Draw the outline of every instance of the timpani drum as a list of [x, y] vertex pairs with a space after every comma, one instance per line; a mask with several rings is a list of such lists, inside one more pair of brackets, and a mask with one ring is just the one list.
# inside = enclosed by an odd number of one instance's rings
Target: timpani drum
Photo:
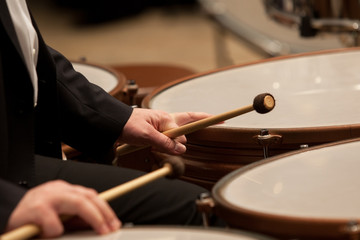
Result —
[[215, 204], [215, 212], [225, 220], [230, 226], [250, 230], [254, 230], [275, 237], [289, 239], [360, 239], [360, 209], [359, 205], [360, 199], [360, 163], [359, 159], [360, 151], [360, 139], [356, 138], [300, 150], [263, 160], [234, 171], [223, 178], [214, 186], [212, 194]]
[[272, 111], [266, 114], [259, 114], [254, 111], [228, 120], [223, 124], [209, 127], [187, 135], [187, 151], [183, 156], [186, 168], [184, 179], [188, 180], [209, 188], [222, 177], [233, 170], [264, 158], [305, 147], [309, 147], [317, 145], [356, 137], [360, 137], [360, 103], [359, 99], [360, 81], [360, 73], [357, 63], [360, 58], [360, 48], [345, 50], [337, 50], [273, 58], [251, 64], [234, 66], [199, 75], [162, 86], [143, 100], [143, 107], [154, 109], [159, 109], [169, 112], [199, 111], [217, 114], [251, 104], [253, 100], [259, 93], [268, 92], [276, 98], [276, 106]]
[[183, 227], [164, 227], [153, 226], [149, 227], [131, 227], [123, 228], [113, 233], [101, 236], [89, 231], [83, 232], [79, 232], [65, 235], [58, 239], [65, 240], [83, 239], [90, 240], [145, 240], [207, 240], [220, 240], [218, 239], [227, 240], [269, 240], [274, 239], [260, 234], [259, 234], [242, 231], [232, 231], [223, 229], [211, 228]]
[[[75, 70], [79, 72], [85, 76], [90, 82], [100, 87], [114, 97], [121, 101], [123, 96], [123, 90], [125, 86], [126, 82], [126, 78], [123, 74], [108, 67], [83, 62], [79, 62], [73, 61], [72, 64]], [[65, 155], [67, 159], [72, 159], [81, 155], [81, 153], [67, 145], [63, 144], [62, 148]]]

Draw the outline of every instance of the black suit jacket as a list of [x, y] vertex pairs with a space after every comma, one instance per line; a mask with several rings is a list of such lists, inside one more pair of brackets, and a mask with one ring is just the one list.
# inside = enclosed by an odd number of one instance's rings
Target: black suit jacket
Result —
[[46, 46], [34, 22], [39, 38], [39, 48], [37, 69], [39, 90], [38, 101], [36, 108], [34, 108], [33, 97], [33, 88], [16, 35], [5, 0], [0, 0], [0, 232], [4, 229], [9, 215], [25, 192], [25, 188], [19, 187], [17, 183], [31, 183], [34, 163], [36, 155], [61, 158], [61, 141], [81, 151], [93, 154], [99, 154], [110, 149], [116, 139], [120, 134], [132, 111], [132, 108], [120, 102], [98, 87], [88, 82], [84, 76], [74, 70], [70, 62], [58, 52]]

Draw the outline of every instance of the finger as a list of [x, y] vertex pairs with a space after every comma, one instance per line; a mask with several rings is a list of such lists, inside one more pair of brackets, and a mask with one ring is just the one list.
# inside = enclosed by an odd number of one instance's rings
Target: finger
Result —
[[213, 115], [203, 112], [183, 112], [179, 113], [172, 113], [171, 115], [176, 123], [177, 124], [180, 126], [181, 126], [188, 123], [206, 118], [211, 116]]
[[59, 213], [77, 215], [90, 225], [97, 233], [101, 234], [105, 234], [111, 232], [102, 214], [96, 205], [85, 196], [80, 194], [67, 193], [69, 194], [64, 194], [63, 199], [62, 198], [58, 207]]
[[[176, 137], [175, 139], [172, 139], [161, 133], [160, 132], [163, 132], [171, 129], [178, 128], [179, 126], [175, 121], [175, 120], [174, 116], [170, 115], [167, 115], [168, 117], [169, 118], [163, 117], [163, 121], [159, 127], [159, 133], [158, 131], [154, 131], [154, 133], [150, 134], [152, 136], [153, 146], [153, 150], [156, 150], [155, 149], [159, 151], [177, 155], [184, 153], [186, 151], [186, 147], [184, 145], [186, 142], [186, 138], [184, 135]], [[175, 116], [182, 120], [192, 118], [191, 116], [186, 113], [181, 113], [179, 114], [175, 114]]]
[[103, 216], [110, 230], [114, 231], [120, 228], [121, 224], [120, 220], [117, 217], [115, 213], [107, 202], [100, 198], [95, 190], [91, 189], [89, 189], [79, 186], [79, 191], [80, 191], [84, 192], [84, 196], [85, 194], [89, 200], [93, 202]]
[[179, 136], [173, 139], [173, 140], [178, 142], [182, 144], [185, 144], [187, 141], [186, 136], [184, 135], [180, 136]]
[[157, 150], [161, 152], [178, 155], [181, 154], [183, 154], [186, 150], [186, 149], [185, 145], [180, 142], [170, 138], [159, 132], [155, 132], [153, 136], [153, 150]]
[[42, 217], [42, 222], [39, 224], [41, 228], [42, 232], [41, 231], [41, 236], [45, 238], [51, 238], [59, 236], [64, 232], [64, 228], [62, 223], [59, 217], [56, 212], [55, 212], [51, 209], [45, 209], [45, 207], [43, 211], [39, 211], [38, 213], [47, 217], [43, 218]]

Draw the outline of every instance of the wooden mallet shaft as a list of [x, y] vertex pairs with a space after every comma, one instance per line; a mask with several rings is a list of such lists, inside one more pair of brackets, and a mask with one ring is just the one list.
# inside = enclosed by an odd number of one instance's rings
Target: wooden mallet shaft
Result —
[[168, 175], [172, 174], [173, 170], [173, 166], [169, 163], [165, 163], [163, 167], [142, 176], [133, 180], [115, 187], [105, 191], [99, 194], [100, 198], [101, 198], [106, 201], [111, 201], [129, 192], [134, 190], [155, 180]]
[[[99, 194], [100, 198], [106, 201], [110, 201], [115, 199], [121, 196], [142, 186], [162, 177], [173, 174], [173, 165], [169, 163], [165, 163], [163, 167], [130, 181], [105, 191]], [[0, 240], [15, 240], [28, 239], [41, 233], [40, 227], [34, 224], [28, 224], [8, 232], [0, 236]], [[61, 218], [63, 222], [71, 217], [66, 216]]]
[[[227, 112], [217, 115], [186, 124], [177, 128], [172, 129], [162, 132], [165, 135], [171, 138], [174, 138], [194, 132], [212, 125], [217, 124], [221, 122], [232, 118], [255, 110], [260, 113], [265, 113], [271, 111], [275, 105], [275, 101], [272, 95], [267, 93], [258, 95], [254, 100], [254, 104], [250, 105]], [[137, 146], [125, 144], [117, 147], [116, 150], [116, 157], [113, 162], [114, 165], [117, 165], [118, 157], [135, 151], [149, 147], [150, 146]]]

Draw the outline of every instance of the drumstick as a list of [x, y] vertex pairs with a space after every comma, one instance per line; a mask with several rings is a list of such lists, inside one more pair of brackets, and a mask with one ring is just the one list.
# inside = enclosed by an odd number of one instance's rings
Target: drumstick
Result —
[[[162, 133], [171, 138], [174, 138], [191, 133], [226, 120], [254, 110], [261, 114], [266, 113], [272, 110], [275, 106], [275, 99], [271, 94], [267, 93], [257, 95], [254, 99], [253, 104], [237, 109], [217, 115], [186, 124], [177, 128], [173, 128]], [[150, 146], [137, 146], [125, 144], [117, 147], [116, 150], [116, 157], [112, 163], [116, 166], [118, 159], [117, 157], [142, 149], [149, 147]]]
[[[185, 167], [182, 161], [176, 156], [171, 156], [166, 159], [166, 161], [162, 167], [154, 171], [135, 179], [107, 190], [99, 194], [99, 197], [104, 200], [109, 202], [127, 193], [151, 182], [162, 177], [177, 178], [181, 176], [184, 172]], [[41, 232], [41, 228], [34, 224], [27, 224], [6, 233], [0, 236], [0, 240], [14, 240], [27, 239], [37, 235]], [[73, 216], [62, 216], [60, 220], [64, 221], [68, 220]]]

